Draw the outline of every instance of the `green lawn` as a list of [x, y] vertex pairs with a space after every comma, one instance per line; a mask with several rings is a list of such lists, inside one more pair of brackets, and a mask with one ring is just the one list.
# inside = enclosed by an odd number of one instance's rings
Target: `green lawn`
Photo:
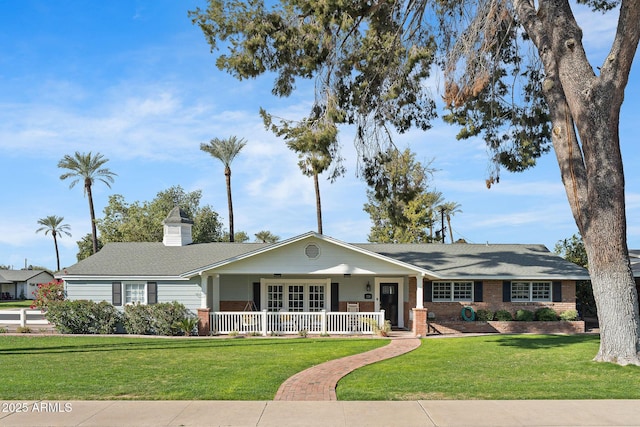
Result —
[[217, 400], [272, 400], [281, 383], [290, 376], [313, 365], [337, 358], [366, 351], [387, 344], [388, 340], [362, 339], [313, 339], [309, 338], [275, 339], [252, 338], [236, 339], [180, 339], [109, 337], [89, 336], [85, 337], [35, 336], [0, 336], [0, 400], [70, 400], [129, 399], [152, 400], [187, 400], [194, 399]]
[[[332, 359], [369, 350], [386, 344], [388, 340], [351, 338], [293, 338], [189, 339], [135, 338], [123, 336], [92, 336], [82, 337], [29, 335], [21, 336], [0, 336], [0, 366], [4, 367], [0, 381], [0, 400], [71, 400], [112, 399], [179, 400], [196, 399], [219, 400], [270, 400], [286, 378], [310, 366]], [[359, 369], [339, 381], [337, 392], [339, 400], [488, 399], [640, 399], [640, 367], [623, 367], [590, 361], [598, 350], [598, 337], [589, 335], [565, 336], [492, 336], [434, 339], [423, 339], [421, 347], [411, 353]]]
[[624, 367], [590, 361], [598, 351], [599, 337], [590, 335], [562, 336], [545, 336], [523, 335], [518, 336], [492, 335], [488, 336], [423, 340], [421, 347], [411, 353], [359, 369], [341, 380], [338, 385], [337, 394], [339, 400], [495, 399], [640, 399], [640, 367], [632, 366]]
[[33, 304], [33, 300], [21, 300], [17, 301], [0, 301], [0, 310], [2, 309], [15, 308], [28, 308]]

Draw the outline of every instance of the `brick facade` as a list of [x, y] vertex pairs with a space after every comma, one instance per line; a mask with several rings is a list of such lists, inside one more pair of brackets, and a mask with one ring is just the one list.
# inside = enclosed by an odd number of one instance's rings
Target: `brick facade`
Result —
[[[481, 309], [488, 310], [495, 312], [499, 310], [507, 310], [514, 315], [520, 309], [534, 311], [543, 307], [550, 307], [559, 314], [568, 310], [576, 310], [575, 293], [575, 281], [565, 281], [561, 282], [562, 289], [561, 294], [561, 301], [555, 302], [507, 302], [503, 301], [503, 282], [494, 280], [490, 281], [488, 280], [483, 282], [483, 302], [425, 302], [424, 305], [435, 319], [448, 322], [461, 320], [461, 311], [463, 307], [470, 306], [476, 311]], [[413, 308], [416, 295], [416, 282], [414, 278], [410, 278], [409, 283], [409, 308]]]

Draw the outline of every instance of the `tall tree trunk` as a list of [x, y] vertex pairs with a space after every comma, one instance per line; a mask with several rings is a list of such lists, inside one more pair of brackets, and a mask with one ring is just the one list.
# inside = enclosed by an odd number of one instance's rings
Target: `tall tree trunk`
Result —
[[229, 218], [229, 241], [234, 243], [234, 231], [233, 208], [232, 202], [231, 183], [231, 170], [229, 167], [225, 167], [225, 172], [227, 191], [228, 206]]
[[640, 35], [640, 8], [637, 0], [623, 1], [617, 35], [611, 52], [600, 72], [600, 76], [595, 75], [582, 46], [582, 33], [575, 20], [567, 0], [542, 0], [537, 12], [527, 0], [515, 0], [517, 15], [537, 48], [545, 69], [544, 93], [548, 104], [552, 123], [552, 139], [562, 178], [575, 221], [584, 241], [600, 324], [600, 349], [594, 360], [640, 365], [640, 323], [638, 309], [638, 297], [629, 263], [626, 233], [624, 178], [618, 133], [619, 115], [630, 68]]
[[323, 234], [322, 220], [321, 205], [320, 190], [319, 186], [318, 173], [314, 172], [313, 175], [315, 190], [316, 199], [317, 219], [318, 233]]
[[453, 232], [451, 226], [450, 216], [448, 213], [446, 216], [447, 225], [449, 229], [450, 241], [451, 245], [454, 241], [453, 240]]
[[57, 234], [55, 230], [52, 231], [52, 237], [53, 235], [55, 249], [56, 253], [57, 265], [57, 271], [60, 271], [60, 266], [59, 251], [57, 243], [57, 239], [56, 234]]
[[85, 181], [85, 188], [88, 199], [90, 211], [91, 223], [92, 236], [93, 254], [97, 253], [98, 249], [97, 236], [97, 231], [95, 217], [94, 205], [92, 197], [92, 191], [91, 180], [87, 178]]

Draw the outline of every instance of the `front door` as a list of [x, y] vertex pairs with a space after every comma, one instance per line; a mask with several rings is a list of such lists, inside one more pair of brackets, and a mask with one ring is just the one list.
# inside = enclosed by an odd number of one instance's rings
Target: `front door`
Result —
[[380, 283], [380, 308], [385, 310], [385, 320], [389, 320], [392, 326], [398, 326], [398, 283]]

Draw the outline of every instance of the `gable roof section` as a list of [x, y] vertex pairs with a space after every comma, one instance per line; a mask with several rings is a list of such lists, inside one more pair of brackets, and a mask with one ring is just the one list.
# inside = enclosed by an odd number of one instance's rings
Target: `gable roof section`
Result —
[[442, 279], [458, 279], [469, 278], [503, 280], [518, 278], [527, 279], [544, 279], [589, 280], [588, 272], [583, 268], [570, 262], [551, 252], [543, 245], [525, 244], [376, 244], [372, 243], [357, 245], [380, 254], [406, 262], [434, 272], [436, 276]]
[[223, 267], [239, 261], [247, 260], [254, 257], [281, 249], [287, 246], [291, 246], [297, 243], [307, 240], [311, 242], [316, 241], [324, 242], [371, 258], [381, 262], [391, 264], [404, 270], [412, 271], [418, 273], [433, 274], [414, 264], [407, 263], [401, 260], [368, 250], [357, 245], [353, 245], [330, 237], [313, 232], [309, 232], [280, 242], [261, 247], [249, 252], [241, 253], [236, 256], [210, 264], [194, 270], [186, 272], [182, 275], [187, 277], [194, 276], [204, 271]]

